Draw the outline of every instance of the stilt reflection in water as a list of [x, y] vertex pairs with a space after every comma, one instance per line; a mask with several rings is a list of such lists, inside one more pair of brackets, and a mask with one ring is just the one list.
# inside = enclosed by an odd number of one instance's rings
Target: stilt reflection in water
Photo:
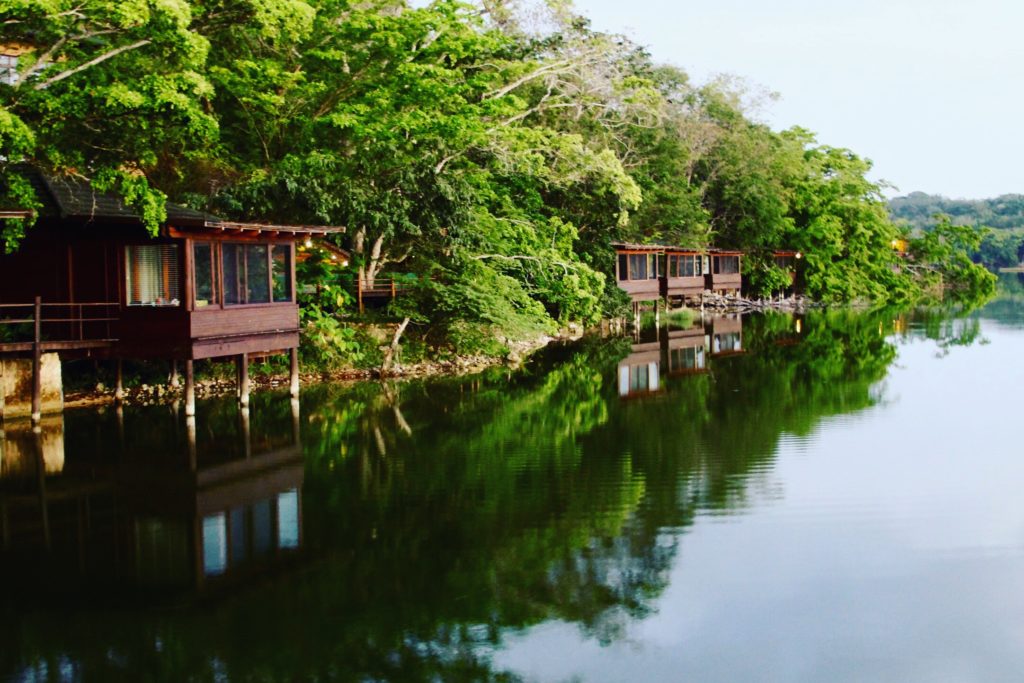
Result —
[[[119, 406], [87, 421], [70, 411], [67, 418], [49, 418], [33, 431], [30, 422], [6, 424], [0, 434], [0, 514], [2, 518], [4, 562], [0, 563], [0, 574], [8, 578], [59, 586], [131, 584], [138, 589], [206, 589], [257, 574], [295, 556], [302, 546], [301, 509], [304, 472], [299, 434], [299, 400], [270, 397], [240, 410], [236, 401], [211, 401], [197, 417], [187, 416], [181, 429], [181, 406], [129, 409]], [[113, 442], [101, 435], [113, 431]]]

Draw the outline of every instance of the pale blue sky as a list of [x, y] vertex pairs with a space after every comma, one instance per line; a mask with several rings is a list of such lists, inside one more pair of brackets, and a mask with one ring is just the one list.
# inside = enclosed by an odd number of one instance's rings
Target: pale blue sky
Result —
[[763, 118], [777, 129], [799, 124], [818, 133], [820, 142], [849, 148], [875, 161], [875, 175], [898, 186], [899, 195], [918, 190], [958, 197], [982, 198], [1010, 192], [1024, 193], [1024, 3], [1020, 0], [866, 0], [839, 2], [828, 0], [718, 0], [694, 2], [665, 0], [576, 0], [577, 10], [591, 18], [596, 29], [624, 33], [649, 49], [657, 60], [683, 66], [698, 82], [718, 73], [734, 74], [779, 93], [783, 98], [770, 106]]

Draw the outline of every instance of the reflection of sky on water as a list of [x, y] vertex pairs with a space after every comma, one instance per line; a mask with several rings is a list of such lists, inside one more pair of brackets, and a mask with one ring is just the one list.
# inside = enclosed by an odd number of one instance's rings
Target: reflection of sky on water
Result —
[[984, 320], [981, 333], [988, 342], [937, 354], [935, 342], [913, 338], [900, 342], [898, 360], [881, 388], [882, 403], [863, 412], [826, 419], [807, 438], [783, 437], [764, 492], [753, 486], [738, 516], [703, 516], [682, 536], [666, 591], [654, 601], [655, 615], [629, 625], [625, 638], [606, 647], [581, 636], [578, 625], [550, 622], [509, 638], [508, 647], [495, 653], [495, 668], [517, 671], [529, 679], [605, 681], [639, 680], [762, 681], [1017, 681], [1024, 666], [1024, 499], [1024, 460], [1021, 456], [1020, 387], [1024, 386], [1024, 335]]

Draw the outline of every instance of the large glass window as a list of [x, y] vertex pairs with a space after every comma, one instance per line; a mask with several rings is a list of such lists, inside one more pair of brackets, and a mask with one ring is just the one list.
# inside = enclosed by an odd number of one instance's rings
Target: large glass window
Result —
[[244, 291], [243, 281], [244, 275], [244, 245], [225, 243], [221, 245], [223, 289], [223, 298], [225, 305], [229, 305], [245, 303], [243, 295]]
[[647, 279], [648, 267], [648, 260], [647, 255], [641, 254], [630, 254], [630, 280], [640, 280]]
[[202, 523], [203, 569], [206, 576], [223, 574], [227, 568], [227, 522], [225, 514], [221, 513], [204, 517]]
[[254, 556], [267, 556], [273, 549], [274, 536], [273, 529], [273, 517], [271, 507], [271, 500], [263, 500], [255, 503], [251, 506], [252, 516], [252, 535], [253, 539], [252, 546]]
[[208, 306], [217, 303], [217, 289], [215, 283], [215, 272], [213, 256], [213, 247], [211, 243], [195, 243], [193, 247], [195, 304], [197, 308]]
[[618, 254], [618, 279], [621, 281], [629, 280], [629, 274], [628, 255], [624, 254]]
[[671, 350], [669, 359], [670, 367], [673, 371], [678, 371], [697, 370], [705, 368], [705, 356], [703, 347], [693, 347], [691, 348], [675, 349]]
[[658, 257], [654, 254], [629, 254], [629, 280], [637, 280], [658, 279]]
[[291, 246], [287, 244], [280, 244], [271, 246], [271, 261], [273, 290], [272, 297], [274, 302], [290, 302], [292, 298], [292, 281]]
[[17, 85], [20, 78], [18, 71], [18, 56], [10, 54], [0, 54], [0, 82], [13, 86]]
[[[271, 296], [270, 247], [265, 244], [224, 243], [221, 247], [222, 253], [222, 267], [224, 304], [228, 305], [270, 303]], [[291, 301], [290, 282], [291, 274], [290, 251], [282, 267], [287, 268], [287, 297], [280, 300]]]
[[715, 274], [739, 274], [739, 256], [719, 256], [714, 259]]
[[713, 344], [713, 353], [719, 353], [737, 352], [742, 350], [742, 338], [740, 333], [735, 332], [714, 335]]
[[299, 497], [297, 488], [278, 494], [277, 503], [277, 521], [278, 547], [284, 549], [298, 548], [300, 539], [299, 524]]
[[781, 269], [789, 271], [795, 269], [795, 259], [791, 256], [774, 256], [774, 264]]
[[178, 306], [180, 302], [180, 263], [178, 245], [169, 244], [151, 244], [149, 245], [129, 245], [125, 247], [126, 292], [127, 304], [131, 306]]
[[245, 249], [246, 281], [246, 303], [270, 303], [270, 298], [268, 263], [268, 245], [246, 245]]

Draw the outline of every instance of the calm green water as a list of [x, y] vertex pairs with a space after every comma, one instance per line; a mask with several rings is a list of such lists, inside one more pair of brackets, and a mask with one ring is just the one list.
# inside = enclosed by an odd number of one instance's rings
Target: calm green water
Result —
[[0, 680], [25, 681], [508, 681], [1020, 681], [1024, 668], [1024, 472], [1020, 395], [1024, 382], [1024, 287], [1009, 279], [1005, 296], [973, 315], [842, 313], [707, 320], [704, 326], [552, 349], [521, 372], [496, 371], [464, 380], [308, 387], [298, 406], [279, 394], [258, 395], [247, 419], [229, 399], [202, 403], [194, 426], [172, 407], [71, 412], [36, 436], [7, 425], [0, 474], [3, 527]]

